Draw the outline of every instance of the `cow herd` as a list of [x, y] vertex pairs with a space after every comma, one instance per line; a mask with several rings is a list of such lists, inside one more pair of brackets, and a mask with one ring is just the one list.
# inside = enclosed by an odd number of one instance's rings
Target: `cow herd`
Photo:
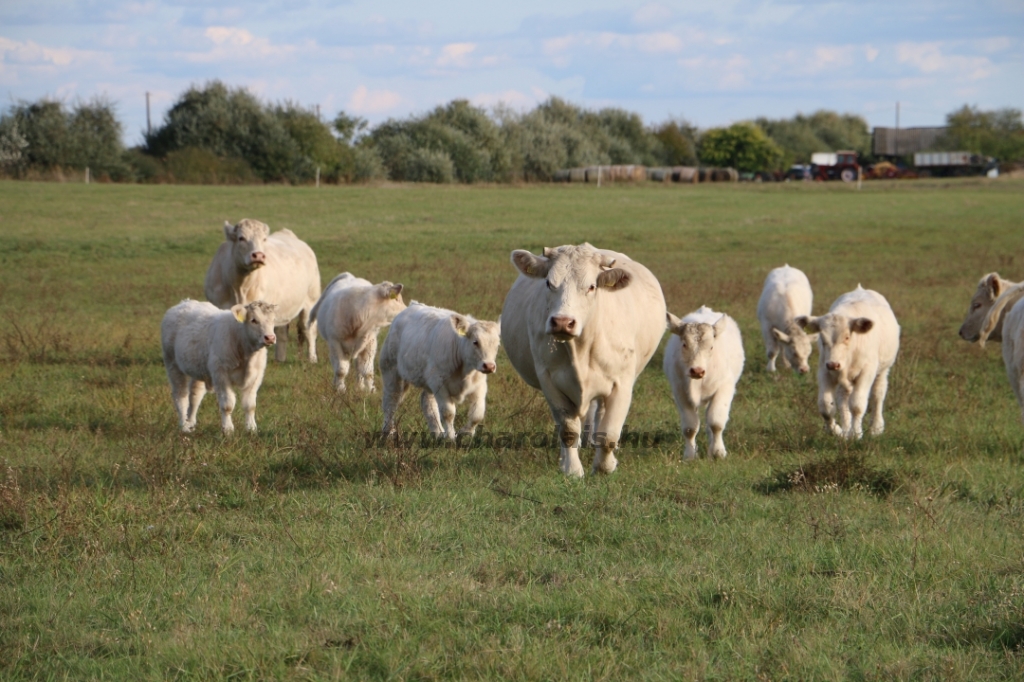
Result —
[[[402, 299], [403, 284], [373, 283], [344, 272], [322, 291], [315, 253], [288, 229], [271, 234], [265, 223], [249, 219], [224, 226], [225, 241], [216, 253], [206, 275], [205, 294], [210, 303], [185, 300], [167, 311], [161, 326], [163, 358], [181, 431], [193, 431], [200, 402], [209, 388], [216, 392], [224, 434], [233, 433], [234, 389], [240, 390], [247, 431], [256, 431], [256, 395], [265, 372], [268, 347], [276, 344], [275, 358], [284, 360], [288, 325], [294, 321], [311, 362], [316, 362], [317, 330], [327, 343], [337, 391], [344, 393], [350, 366], [355, 361], [359, 390], [373, 392], [378, 331], [390, 325], [379, 359], [383, 383], [383, 436], [394, 434], [397, 408], [410, 387], [421, 389], [421, 407], [429, 429], [439, 440], [471, 436], [484, 418], [488, 376], [495, 371], [499, 344], [524, 382], [544, 393], [560, 437], [560, 470], [573, 477], [585, 474], [578, 449], [586, 444], [595, 450], [591, 471], [611, 473], [636, 380], [656, 351], [667, 328], [670, 333], [663, 365], [680, 418], [686, 460], [696, 456], [701, 408], [705, 410], [709, 457], [726, 457], [723, 434], [745, 359], [740, 330], [733, 317], [705, 306], [680, 318], [668, 312], [659, 281], [647, 268], [623, 254], [583, 244], [544, 249], [540, 255], [522, 249], [511, 252], [511, 263], [520, 273], [506, 297], [499, 321], [490, 321]], [[769, 272], [757, 309], [771, 373], [778, 362], [801, 373], [809, 372], [808, 359], [816, 342], [818, 349], [818, 406], [827, 428], [841, 438], [861, 438], [870, 400], [873, 404], [869, 433], [881, 435], [888, 376], [899, 350], [900, 326], [882, 294], [859, 287], [840, 296], [825, 315], [811, 316], [813, 297], [808, 277], [788, 264]], [[1011, 383], [1024, 406], [1021, 368], [1024, 364], [1024, 283], [1017, 285], [994, 274], [982, 278], [960, 333], [967, 340], [1001, 339]], [[456, 406], [468, 400], [468, 414], [462, 429], [454, 429]]]

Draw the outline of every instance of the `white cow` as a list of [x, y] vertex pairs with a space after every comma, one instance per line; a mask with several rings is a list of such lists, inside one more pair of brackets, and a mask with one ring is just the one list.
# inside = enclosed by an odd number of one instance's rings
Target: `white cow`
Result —
[[[968, 312], [959, 331], [959, 336], [966, 341], [973, 342], [979, 341], [980, 332], [989, 312], [998, 298], [1009, 289], [1016, 286], [1016, 283], [1002, 278], [998, 273], [992, 272], [982, 277], [970, 302]], [[987, 340], [1002, 341], [1003, 320], [1009, 308], [1003, 308], [1003, 312], [995, 320], [995, 325], [987, 336]]]
[[260, 300], [276, 305], [276, 322], [279, 341], [275, 350], [275, 360], [284, 361], [286, 357], [287, 325], [295, 319], [300, 343], [306, 343], [309, 361], [316, 362], [316, 323], [308, 321], [309, 313], [321, 294], [320, 277], [315, 254], [306, 243], [300, 240], [287, 228], [270, 234], [267, 224], [251, 219], [245, 219], [233, 226], [227, 221], [224, 225], [225, 242], [219, 247], [207, 272], [205, 282], [205, 295], [210, 302], [223, 309]]
[[359, 389], [371, 392], [375, 390], [373, 379], [374, 364], [377, 348], [377, 337], [379, 330], [389, 325], [397, 314], [406, 308], [401, 296], [403, 285], [385, 281], [376, 285], [345, 272], [339, 275], [330, 282], [310, 313], [310, 323], [317, 323], [319, 333], [327, 342], [330, 358], [335, 374], [335, 387], [338, 392], [345, 392], [345, 379], [349, 371], [351, 361], [355, 357]]
[[185, 300], [167, 311], [161, 325], [163, 358], [181, 430], [188, 433], [194, 430], [199, 406], [207, 390], [212, 387], [216, 393], [220, 409], [222, 430], [226, 436], [233, 433], [232, 411], [235, 405], [234, 387], [239, 388], [248, 431], [256, 432], [255, 412], [257, 392], [262, 382], [267, 361], [266, 347], [275, 343], [274, 322], [275, 318], [274, 305], [258, 301], [246, 305], [236, 304], [226, 312], [207, 302]]
[[773, 269], [767, 277], [757, 308], [757, 312], [768, 357], [767, 371], [776, 372], [776, 362], [781, 350], [783, 365], [802, 373], [809, 372], [808, 360], [817, 336], [807, 334], [795, 322], [795, 317], [811, 315], [813, 296], [809, 281], [803, 272], [786, 264], [782, 267]]
[[[800, 316], [796, 322], [810, 331], [819, 333], [818, 406], [827, 427], [834, 433], [845, 438], [862, 438], [862, 424], [870, 393], [875, 408], [869, 433], [879, 436], [884, 430], [883, 408], [888, 386], [888, 374], [896, 359], [899, 347], [900, 328], [889, 304], [881, 294], [858, 285], [857, 289], [842, 295], [835, 301], [826, 315], [815, 317]], [[840, 417], [839, 425], [834, 419], [837, 409]]]
[[414, 302], [395, 317], [381, 350], [380, 363], [383, 380], [384, 436], [390, 436], [395, 430], [395, 411], [411, 385], [422, 389], [421, 406], [429, 428], [435, 436], [456, 440], [454, 425], [456, 406], [469, 399], [467, 422], [458, 435], [473, 435], [477, 426], [484, 418], [487, 388], [487, 376], [496, 370], [496, 357], [500, 340], [500, 322], [482, 321], [444, 309], [429, 306]]
[[502, 342], [514, 368], [529, 385], [544, 392], [561, 437], [561, 471], [574, 477], [584, 475], [578, 451], [584, 418], [596, 446], [592, 470], [610, 473], [618, 466], [614, 455], [631, 402], [633, 384], [656, 350], [665, 330], [667, 309], [659, 282], [648, 269], [623, 254], [597, 249], [587, 243], [544, 249], [542, 257], [521, 249], [513, 251], [510, 259], [520, 274], [507, 295], [502, 312]]
[[1022, 419], [1024, 419], [1024, 282], [1006, 289], [992, 306], [980, 330], [978, 342], [983, 347], [997, 326], [1002, 325], [1002, 353], [1009, 382], [1022, 410]]
[[681, 422], [682, 432], [685, 438], [683, 459], [691, 459], [697, 456], [696, 435], [700, 425], [699, 409], [705, 405], [710, 457], [724, 458], [727, 454], [723, 439], [723, 432], [728, 420], [737, 382], [741, 376], [745, 359], [739, 327], [731, 317], [704, 306], [681, 319], [668, 313], [668, 326], [672, 335], [666, 346], [663, 367], [670, 384]]

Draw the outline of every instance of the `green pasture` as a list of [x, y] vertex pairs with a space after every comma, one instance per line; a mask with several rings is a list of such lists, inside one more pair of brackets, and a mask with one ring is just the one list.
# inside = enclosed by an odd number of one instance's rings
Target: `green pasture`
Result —
[[[1024, 279], [1024, 183], [1012, 179], [888, 183], [701, 186], [532, 186], [194, 187], [0, 182], [0, 679], [344, 679], [973, 680], [1024, 679], [1024, 428], [995, 343], [983, 351], [958, 339], [957, 331], [978, 278], [994, 269], [1012, 280]], [[468, 448], [380, 447], [370, 437], [380, 426], [380, 393], [335, 395], [324, 341], [317, 366], [300, 359], [293, 329], [288, 362], [269, 366], [258, 400], [259, 435], [221, 438], [214, 396], [207, 396], [194, 435], [179, 436], [158, 347], [163, 311], [186, 297], [203, 298], [203, 277], [224, 223], [245, 217], [292, 229], [315, 249], [324, 283], [341, 271], [405, 284], [405, 297], [494, 320], [516, 274], [508, 252], [584, 241], [626, 253], [655, 272], [676, 315], [706, 304], [735, 316], [744, 334], [746, 365], [725, 437], [729, 458], [683, 463], [677, 418], [658, 353], [638, 382], [627, 428], [645, 437], [622, 449], [614, 475], [565, 480], [554, 447], [535, 444], [553, 429], [543, 398], [520, 380], [502, 354], [491, 382], [483, 442]], [[754, 310], [766, 272], [786, 262], [805, 271], [814, 285], [816, 314], [859, 283], [886, 295], [903, 327], [900, 355], [891, 377], [884, 436], [847, 444], [823, 432], [813, 376], [768, 375]], [[401, 411], [403, 434], [424, 429], [415, 393]]]

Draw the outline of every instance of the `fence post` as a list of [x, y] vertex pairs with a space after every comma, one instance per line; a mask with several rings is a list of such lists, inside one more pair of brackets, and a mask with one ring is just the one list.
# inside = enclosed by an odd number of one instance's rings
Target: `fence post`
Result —
[[597, 187], [601, 187], [601, 180], [602, 168], [599, 164], [598, 166], [597, 177]]
[[85, 184], [89, 184], [90, 182], [90, 170], [88, 166], [85, 169]]
[[316, 170], [316, 187], [319, 188], [320, 184], [320, 167], [318, 166]]

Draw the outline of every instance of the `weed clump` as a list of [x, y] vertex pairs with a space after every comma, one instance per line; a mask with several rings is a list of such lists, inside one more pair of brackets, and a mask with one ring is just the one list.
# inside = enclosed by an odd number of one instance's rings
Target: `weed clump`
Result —
[[861, 490], [880, 496], [888, 496], [900, 485], [900, 476], [895, 470], [878, 468], [869, 464], [863, 455], [855, 454], [844, 454], [829, 459], [801, 464], [794, 468], [781, 471], [755, 485], [755, 489], [764, 494], [794, 491], [812, 493], [830, 492], [834, 490]]
[[0, 531], [18, 531], [25, 527], [27, 515], [25, 500], [15, 472], [12, 467], [7, 466], [0, 483]]

